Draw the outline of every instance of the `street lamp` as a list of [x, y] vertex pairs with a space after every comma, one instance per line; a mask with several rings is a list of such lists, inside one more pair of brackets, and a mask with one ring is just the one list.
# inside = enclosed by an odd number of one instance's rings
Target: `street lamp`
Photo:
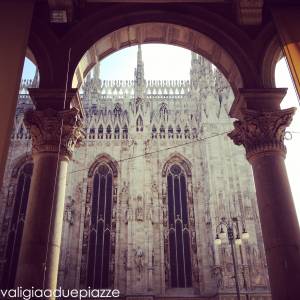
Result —
[[238, 219], [236, 218], [232, 218], [231, 221], [226, 221], [226, 218], [222, 217], [221, 222], [217, 225], [216, 229], [216, 233], [215, 244], [219, 246], [222, 242], [221, 238], [225, 238], [226, 237], [226, 233], [224, 230], [224, 226], [227, 230], [227, 234], [228, 240], [230, 244], [234, 270], [234, 274], [236, 290], [237, 294], [237, 299], [240, 300], [240, 292], [238, 280], [236, 262], [235, 253], [233, 245], [235, 243], [239, 247], [242, 243], [242, 239], [246, 240], [249, 238], [249, 234], [246, 230], [246, 229], [243, 223], [242, 234], [241, 236], [240, 236], [238, 224]]

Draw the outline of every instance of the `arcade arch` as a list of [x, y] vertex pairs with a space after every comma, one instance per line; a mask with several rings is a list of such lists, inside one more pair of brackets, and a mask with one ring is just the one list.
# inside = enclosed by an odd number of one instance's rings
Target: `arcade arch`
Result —
[[238, 95], [238, 89], [245, 86], [243, 75], [236, 62], [229, 53], [211, 38], [201, 33], [187, 27], [166, 23], [157, 23], [146, 23], [128, 26], [119, 29], [107, 35], [100, 39], [88, 49], [79, 62], [74, 74], [71, 87], [76, 88], [80, 87], [84, 77], [98, 61], [110, 54], [123, 48], [134, 45], [145, 43], [160, 43], [180, 46], [195, 52], [203, 56], [219, 68], [228, 80], [235, 94]]

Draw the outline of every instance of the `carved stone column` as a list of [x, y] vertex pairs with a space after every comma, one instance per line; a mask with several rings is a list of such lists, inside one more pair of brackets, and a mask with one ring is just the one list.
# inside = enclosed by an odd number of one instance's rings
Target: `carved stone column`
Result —
[[272, 295], [273, 300], [290, 300], [299, 298], [300, 278], [300, 235], [299, 226], [284, 162], [286, 152], [286, 148], [283, 144], [285, 129], [291, 122], [295, 109], [293, 108], [283, 110], [263, 111], [256, 111], [245, 108], [240, 110], [239, 120], [234, 122], [234, 129], [228, 136], [238, 145], [244, 145], [247, 158], [251, 164], [253, 169], [258, 204], [265, 248], [269, 273]]
[[26, 126], [30, 132], [32, 137], [32, 149], [34, 165], [31, 183], [26, 217], [19, 259], [16, 281], [16, 286], [21, 286], [24, 288], [31, 288], [56, 289], [57, 279], [64, 208], [65, 193], [67, 169], [69, 160], [77, 143], [82, 138], [82, 123], [78, 109], [73, 108], [69, 110], [58, 111], [51, 109], [27, 112], [24, 121]]

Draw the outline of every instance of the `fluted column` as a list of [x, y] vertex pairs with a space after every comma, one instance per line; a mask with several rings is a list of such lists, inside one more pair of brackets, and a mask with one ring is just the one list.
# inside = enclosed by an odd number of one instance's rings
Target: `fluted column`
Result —
[[[286, 153], [286, 148], [284, 145], [284, 135], [286, 127], [290, 124], [295, 110], [294, 108], [280, 110], [279, 105], [278, 96], [275, 104], [271, 105], [272, 99], [266, 101], [266, 93], [264, 93], [262, 101], [258, 102], [260, 110], [249, 109], [249, 107], [258, 107], [253, 99], [245, 104], [239, 113], [239, 120], [234, 122], [234, 129], [229, 135], [235, 144], [244, 146], [246, 150], [246, 156], [253, 169], [259, 211], [267, 260], [272, 296], [272, 300], [289, 300], [298, 299], [299, 295], [300, 281], [300, 231], [286, 170], [284, 160]], [[283, 92], [281, 99], [285, 96]], [[268, 105], [264, 105], [264, 100]], [[272, 106], [277, 109], [272, 110]]]
[[77, 143], [82, 138], [82, 123], [78, 109], [74, 107], [71, 109], [59, 111], [52, 109], [26, 112], [24, 121], [27, 128], [30, 132], [32, 137], [32, 152], [34, 164], [24, 228], [17, 273], [16, 282], [16, 286], [21, 286], [24, 288], [31, 288], [56, 289], [57, 279], [64, 208], [65, 191], [68, 163], [71, 156]]

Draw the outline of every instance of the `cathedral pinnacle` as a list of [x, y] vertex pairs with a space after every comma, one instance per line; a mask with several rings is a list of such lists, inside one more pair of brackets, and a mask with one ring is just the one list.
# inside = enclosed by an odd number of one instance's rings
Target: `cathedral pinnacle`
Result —
[[135, 70], [135, 80], [137, 84], [137, 85], [141, 85], [143, 83], [144, 79], [144, 64], [142, 58], [142, 51], [140, 43], [138, 46], [137, 59], [137, 66]]
[[142, 51], [140, 43], [138, 46], [137, 60], [138, 64], [141, 63], [143, 63], [142, 58]]
[[137, 66], [135, 69], [135, 89], [136, 93], [135, 97], [138, 97], [143, 98], [143, 95], [146, 83], [145, 81], [144, 74], [144, 64], [142, 58], [142, 51], [140, 43], [138, 46], [137, 59]]

